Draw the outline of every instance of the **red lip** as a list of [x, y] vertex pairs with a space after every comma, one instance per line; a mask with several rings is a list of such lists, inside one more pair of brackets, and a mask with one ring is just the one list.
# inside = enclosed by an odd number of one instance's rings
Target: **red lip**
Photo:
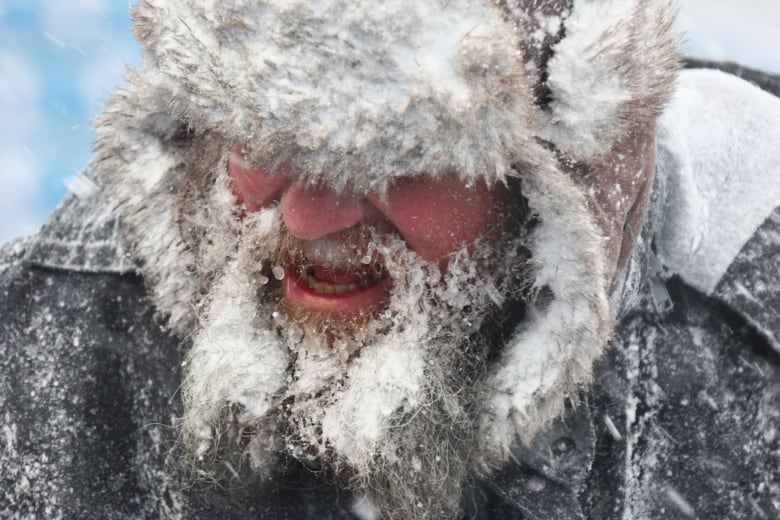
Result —
[[387, 299], [391, 283], [389, 278], [385, 276], [378, 280], [369, 282], [356, 271], [331, 269], [319, 266], [312, 267], [303, 274], [297, 266], [286, 266], [283, 285], [286, 297], [291, 304], [315, 311], [352, 316], [366, 313], [378, 309]]

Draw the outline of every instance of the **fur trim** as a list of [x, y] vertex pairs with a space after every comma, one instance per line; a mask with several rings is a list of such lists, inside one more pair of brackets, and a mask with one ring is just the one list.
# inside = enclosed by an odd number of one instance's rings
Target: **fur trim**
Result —
[[576, 404], [583, 388], [590, 385], [592, 363], [601, 355], [611, 336], [612, 328], [610, 308], [604, 283], [605, 269], [604, 241], [588, 208], [585, 197], [564, 173], [553, 167], [539, 167], [523, 184], [523, 191], [529, 201], [529, 208], [541, 219], [530, 240], [534, 264], [534, 287], [538, 292], [551, 291], [553, 296], [542, 294], [535, 308], [531, 306], [528, 318], [507, 345], [500, 362], [495, 366], [488, 379], [485, 398], [488, 408], [483, 418], [481, 439], [486, 443], [478, 452], [484, 455], [477, 466], [484, 471], [502, 464], [508, 459], [510, 446], [518, 434], [523, 442], [528, 442], [551, 421], [562, 415], [566, 399]]
[[402, 1], [378, 4], [341, 0], [252, 2], [235, 0], [218, 9], [203, 1], [146, 0], [136, 9], [137, 33], [146, 46], [146, 62], [154, 66], [142, 81], [145, 87], [169, 102], [169, 111], [197, 128], [218, 129], [232, 142], [246, 145], [251, 158], [266, 164], [288, 161], [311, 182], [324, 177], [338, 188], [349, 184], [360, 190], [382, 191], [395, 177], [417, 173], [437, 174], [455, 171], [468, 180], [486, 178], [492, 183], [505, 177], [530, 140], [529, 122], [533, 121], [532, 85], [526, 74], [513, 26], [502, 19], [502, 13], [496, 6], [463, 0], [444, 2]]
[[185, 336], [195, 323], [195, 317], [190, 302], [194, 302], [198, 289], [198, 281], [192, 274], [195, 269], [195, 256], [187, 250], [180, 234], [171, 231], [178, 228], [178, 206], [172, 202], [170, 194], [179, 192], [186, 177], [184, 166], [175, 149], [170, 146], [167, 136], [176, 131], [177, 123], [163, 113], [155, 113], [153, 100], [144, 95], [144, 90], [138, 89], [129, 92], [118, 92], [109, 102], [96, 123], [97, 140], [96, 149], [97, 157], [90, 166], [92, 173], [106, 189], [117, 206], [128, 235], [132, 240], [130, 247], [139, 263], [157, 310], [165, 315], [168, 325], [174, 333]]
[[[513, 162], [524, 159], [530, 138], [541, 137], [576, 161], [588, 161], [606, 154], [633, 128], [656, 118], [671, 95], [679, 57], [671, 30], [675, 14], [668, 0], [577, 0], [569, 13], [537, 20], [535, 32], [524, 34], [529, 14], [514, 6], [506, 14], [491, 2], [454, 1], [445, 3], [401, 1], [376, 5], [342, 0], [249, 2], [234, 0], [218, 10], [199, 0], [146, 0], [136, 8], [137, 34], [145, 46], [149, 71], [138, 82], [166, 103], [168, 112], [198, 128], [220, 130], [233, 142], [245, 144], [255, 160], [267, 163], [288, 161], [312, 182], [324, 178], [340, 187], [349, 184], [360, 190], [382, 190], [393, 178], [415, 172], [431, 174], [456, 171], [466, 179], [485, 178], [492, 182], [509, 174]], [[530, 56], [548, 33], [565, 31], [548, 65], [549, 111], [533, 106], [533, 86], [542, 76], [526, 67], [521, 48]]]
[[654, 121], [660, 114], [673, 92], [679, 59], [676, 39], [672, 33], [675, 11], [667, 0], [581, 0], [576, 2], [569, 17], [565, 22], [566, 35], [553, 49], [554, 54], [549, 63], [547, 86], [552, 97], [548, 122], [538, 136], [552, 143], [571, 160], [578, 162], [598, 161], [617, 146], [620, 141], [632, 135], [635, 129]]

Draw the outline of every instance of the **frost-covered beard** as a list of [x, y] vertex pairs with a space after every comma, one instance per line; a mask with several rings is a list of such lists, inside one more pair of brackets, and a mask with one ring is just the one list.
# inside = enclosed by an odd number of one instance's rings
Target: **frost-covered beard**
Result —
[[[481, 406], [476, 401], [491, 346], [481, 329], [502, 304], [524, 270], [524, 258], [495, 251], [480, 241], [452, 255], [445, 273], [408, 250], [399, 236], [357, 233], [365, 238], [358, 248], [345, 247], [329, 260], [343, 262], [351, 249], [353, 265], [379, 261], [392, 282], [387, 305], [362, 322], [348, 326], [287, 312], [278, 286], [280, 245], [290, 241], [281, 228], [281, 215], [275, 207], [246, 216], [235, 237], [236, 252], [220, 268], [210, 270], [213, 278], [186, 363], [183, 390], [185, 408], [182, 437], [199, 470], [234, 486], [240, 481], [268, 481], [292, 459], [316, 461], [328, 477], [366, 497], [387, 514], [413, 518], [425, 511], [437, 517], [457, 515], [462, 485], [469, 471], [474, 427]], [[314, 249], [339, 249], [335, 244]]]

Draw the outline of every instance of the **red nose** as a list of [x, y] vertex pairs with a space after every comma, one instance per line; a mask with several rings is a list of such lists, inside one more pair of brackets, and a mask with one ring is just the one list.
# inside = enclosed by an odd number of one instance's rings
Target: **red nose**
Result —
[[291, 233], [299, 238], [309, 240], [314, 239], [352, 227], [362, 221], [369, 211], [368, 204], [364, 199], [337, 194], [334, 190], [322, 187], [306, 188], [292, 182], [284, 191], [281, 196], [280, 207], [287, 227]]

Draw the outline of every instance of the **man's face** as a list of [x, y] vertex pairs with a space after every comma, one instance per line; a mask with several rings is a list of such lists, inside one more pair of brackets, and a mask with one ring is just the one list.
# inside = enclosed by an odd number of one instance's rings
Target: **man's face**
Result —
[[510, 190], [503, 185], [465, 184], [453, 173], [435, 178], [422, 175], [401, 178], [382, 193], [357, 194], [324, 184], [308, 187], [282, 165], [273, 175], [247, 164], [235, 150], [226, 161], [222, 152], [194, 169], [192, 189], [197, 199], [183, 199], [180, 229], [201, 228], [187, 242], [196, 255], [203, 298], [197, 305], [197, 326], [185, 366], [183, 438], [198, 467], [231, 480], [236, 474], [230, 468], [272, 481], [287, 459], [313, 460], [359, 495], [366, 495], [386, 511], [428, 511], [457, 512], [461, 488], [472, 462], [482, 388], [493, 343], [493, 320], [523, 285], [526, 260], [514, 253], [525, 238], [513, 217]]
[[[367, 227], [379, 234], [394, 233], [401, 237], [409, 249], [426, 261], [435, 262], [445, 271], [450, 255], [481, 238], [489, 245], [498, 235], [498, 219], [506, 213], [507, 189], [501, 184], [489, 187], [482, 181], [468, 187], [452, 173], [438, 179], [420, 175], [403, 178], [382, 194], [372, 193], [361, 195], [339, 193], [328, 187], [305, 187], [290, 178], [290, 173], [282, 166], [271, 176], [261, 169], [254, 169], [245, 162], [239, 151], [232, 151], [228, 171], [237, 200], [250, 213], [278, 202], [287, 231], [301, 242], [309, 254], [285, 259], [284, 296], [288, 306], [301, 312], [313, 312], [334, 317], [350, 317], [369, 314], [381, 308], [386, 302], [392, 281], [380, 264], [365, 256], [366, 250], [359, 250], [340, 256], [322, 248], [363, 248], [359, 236], [343, 232], [358, 227]], [[356, 243], [339, 243], [352, 238]], [[341, 237], [333, 241], [327, 237]]]

